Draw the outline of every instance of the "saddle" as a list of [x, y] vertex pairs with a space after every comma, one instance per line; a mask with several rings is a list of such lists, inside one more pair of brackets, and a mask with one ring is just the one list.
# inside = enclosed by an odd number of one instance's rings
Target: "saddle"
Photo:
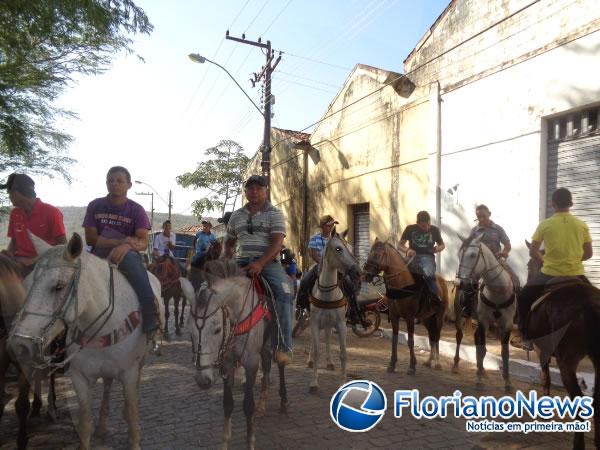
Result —
[[430, 305], [432, 293], [429, 289], [424, 275], [418, 272], [411, 271], [411, 274], [416, 282], [412, 285], [401, 289], [392, 289], [386, 286], [386, 297], [391, 300], [399, 300], [413, 296], [418, 295], [419, 301], [417, 312], [417, 315], [421, 313], [426, 307]]
[[578, 276], [562, 276], [560, 277], [554, 277], [545, 284], [543, 292], [541, 296], [537, 298], [530, 308], [530, 312], [538, 308], [541, 304], [545, 302], [548, 297], [555, 291], [562, 288], [587, 283], [583, 279]]

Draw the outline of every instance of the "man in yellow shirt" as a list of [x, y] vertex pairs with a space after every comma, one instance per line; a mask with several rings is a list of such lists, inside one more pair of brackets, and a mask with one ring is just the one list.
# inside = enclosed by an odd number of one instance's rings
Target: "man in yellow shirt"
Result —
[[[559, 188], [552, 194], [552, 205], [555, 211], [554, 215], [540, 223], [532, 237], [533, 241], [530, 248], [530, 256], [542, 262], [542, 268], [540, 273], [527, 282], [518, 299], [519, 317], [519, 329], [521, 333], [523, 349], [531, 349], [531, 343], [527, 341], [526, 327], [528, 314], [532, 304], [541, 296], [547, 283], [555, 277], [575, 276], [581, 278], [583, 282], [590, 283], [584, 275], [584, 267], [582, 262], [591, 258], [593, 254], [592, 241], [588, 227], [586, 223], [572, 215], [569, 211], [573, 204], [570, 191], [565, 188]], [[545, 253], [540, 252], [541, 243], [544, 243]]]

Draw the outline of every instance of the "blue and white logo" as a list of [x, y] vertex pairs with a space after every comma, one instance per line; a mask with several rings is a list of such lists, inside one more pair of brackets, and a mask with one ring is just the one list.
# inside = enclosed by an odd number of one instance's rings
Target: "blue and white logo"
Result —
[[341, 428], [347, 431], [354, 432], [363, 432], [368, 431], [374, 427], [382, 418], [385, 413], [387, 406], [387, 400], [383, 391], [376, 383], [366, 380], [359, 380], [349, 382], [340, 387], [337, 392], [333, 395], [330, 404], [330, 414], [333, 421]]

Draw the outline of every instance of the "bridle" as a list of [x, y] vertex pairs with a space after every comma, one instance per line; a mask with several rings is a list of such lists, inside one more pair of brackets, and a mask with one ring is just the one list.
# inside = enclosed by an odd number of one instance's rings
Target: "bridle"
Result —
[[[50, 368], [56, 370], [65, 366], [84, 346], [80, 345], [79, 349], [61, 362], [52, 362], [52, 355], [44, 356], [44, 349], [49, 342], [48, 333], [57, 322], [62, 322], [65, 328], [68, 328], [66, 317], [70, 310], [74, 308], [74, 316], [76, 320], [79, 316], [79, 305], [78, 288], [81, 275], [81, 257], [74, 263], [64, 263], [51, 265], [47, 262], [50, 258], [45, 258], [36, 264], [33, 274], [33, 284], [25, 300], [24, 306], [18, 314], [15, 323], [19, 323], [24, 315], [29, 315], [50, 318], [48, 324], [41, 328], [39, 335], [27, 334], [20, 333], [13, 330], [11, 336], [31, 342], [38, 351], [39, 364], [33, 364], [34, 369], [43, 370]], [[39, 279], [40, 272], [52, 268], [66, 268], [73, 269], [73, 274], [64, 288], [64, 294], [57, 309], [50, 314], [36, 311], [26, 311], [26, 306], [35, 291], [35, 281]], [[80, 334], [85, 336], [87, 332], [99, 322], [106, 313], [104, 320], [88, 340], [94, 339], [100, 332], [111, 316], [114, 310], [114, 266], [110, 264], [109, 293], [109, 303]], [[65, 346], [64, 351], [77, 342], [73, 337]], [[70, 328], [71, 336], [75, 335], [75, 328]]]
[[[232, 347], [236, 336], [235, 331], [236, 327], [239, 322], [231, 320], [230, 314], [228, 308], [224, 305], [218, 307], [209, 313], [208, 309], [211, 299], [216, 292], [208, 287], [204, 287], [211, 292], [205, 302], [203, 312], [199, 313], [199, 307], [197, 302], [194, 303], [194, 308], [190, 310], [191, 317], [194, 319], [194, 325], [198, 333], [198, 341], [195, 351], [192, 347], [194, 365], [198, 371], [209, 369], [219, 369], [221, 376], [226, 376], [224, 369], [224, 359]], [[201, 342], [202, 332], [208, 319], [220, 312], [222, 313], [221, 340], [218, 350], [211, 352], [202, 352], [202, 346]], [[249, 296], [252, 292], [252, 305], [251, 312], [255, 308], [258, 297], [254, 288], [255, 277], [252, 277], [240, 311], [244, 311]], [[200, 357], [204, 355], [213, 355], [216, 353], [217, 357], [213, 363], [204, 365], [200, 363]], [[243, 357], [249, 340], [249, 333], [248, 331], [241, 354], [240, 359]]]
[[[391, 280], [396, 277], [409, 270], [408, 267], [414, 257], [407, 260], [394, 248], [389, 243], [380, 241], [382, 249], [378, 250], [372, 251], [364, 266], [363, 270], [369, 275], [373, 277], [377, 276], [382, 270], [384, 273], [383, 277], [387, 286], [387, 281]], [[392, 248], [399, 256], [405, 265], [405, 267], [397, 272], [387, 274], [386, 271], [391, 268], [389, 261], [390, 258], [388, 252], [388, 248]]]
[[[319, 266], [319, 272], [317, 278], [317, 286], [320, 292], [326, 293], [334, 291], [335, 289], [339, 287], [339, 283], [331, 285], [325, 286], [321, 285], [319, 280], [322, 267], [323, 266]], [[347, 251], [347, 252], [355, 262], [358, 266], [358, 259], [351, 253], [345, 240], [339, 237], [339, 236], [336, 232], [336, 235], [331, 237], [328, 242], [326, 248], [329, 247], [330, 243], [332, 242], [333, 238], [337, 237], [338, 239]], [[323, 259], [325, 255], [325, 251], [323, 252]]]
[[[456, 278], [462, 281], [469, 281], [472, 288], [475, 288], [477, 281], [474, 276], [479, 260], [482, 259], [485, 268], [488, 264], [481, 246], [481, 242], [478, 244], [471, 244], [463, 245], [460, 250], [461, 252]], [[490, 284], [500, 276], [504, 270], [506, 270], [502, 264], [496, 260], [496, 265], [488, 269], [482, 271], [478, 278], [484, 278], [493, 271], [499, 268], [501, 269], [496, 276], [486, 283]], [[471, 267], [468, 265], [463, 263], [464, 254], [468, 248], [477, 248], [477, 254], [475, 261]], [[468, 277], [460, 277], [461, 268], [465, 268], [470, 271]]]

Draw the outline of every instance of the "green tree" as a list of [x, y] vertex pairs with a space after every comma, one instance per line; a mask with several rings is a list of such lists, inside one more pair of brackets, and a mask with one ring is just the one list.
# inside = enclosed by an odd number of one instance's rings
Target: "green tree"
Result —
[[231, 140], [221, 140], [216, 146], [206, 149], [204, 153], [209, 159], [199, 163], [195, 171], [182, 174], [176, 178], [178, 184], [185, 188], [191, 187], [195, 189], [206, 189], [210, 191], [208, 197], [193, 201], [193, 214], [200, 219], [205, 211], [220, 211], [221, 215], [225, 212], [226, 207], [234, 204], [240, 194], [243, 180], [243, 175], [250, 160], [243, 152], [242, 146]]
[[76, 74], [91, 75], [106, 70], [114, 53], [123, 50], [132, 53], [132, 40], [128, 36], [137, 33], [149, 34], [153, 28], [143, 10], [135, 5], [132, 0], [1, 0], [0, 5], [0, 173], [19, 169], [46, 174], [59, 173], [69, 180], [68, 167], [73, 160], [65, 156], [66, 148], [72, 138], [55, 127], [56, 120], [62, 116], [75, 116], [70, 112], [56, 107], [53, 103]]

